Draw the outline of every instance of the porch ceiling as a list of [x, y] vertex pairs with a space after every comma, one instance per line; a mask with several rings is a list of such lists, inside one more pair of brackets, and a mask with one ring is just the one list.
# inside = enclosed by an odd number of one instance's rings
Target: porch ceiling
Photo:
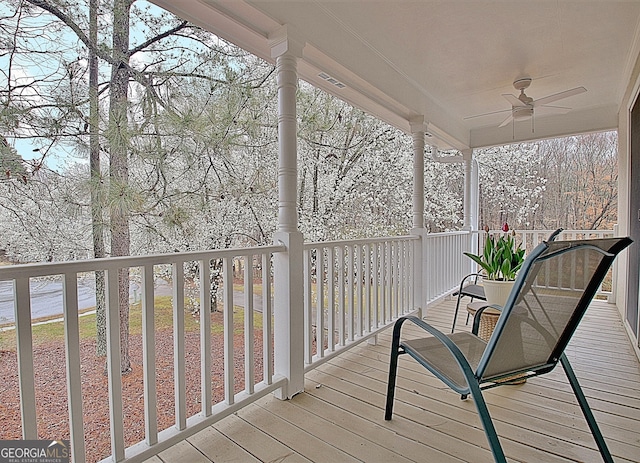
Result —
[[[621, 102], [640, 49], [640, 1], [543, 1], [513, 0], [507, 1], [459, 0], [316, 0], [298, 1], [254, 0], [151, 0], [159, 5], [270, 61], [270, 40], [285, 24], [289, 34], [304, 46], [298, 69], [302, 78], [406, 131], [410, 131], [409, 120], [423, 115], [434, 144], [462, 149], [616, 128]], [[496, 127], [509, 115], [510, 104], [500, 95], [505, 93], [518, 94], [511, 82], [524, 76], [534, 79], [526, 94], [535, 99], [583, 85], [588, 92], [560, 101], [558, 105], [573, 108], [568, 114], [548, 116], [536, 112], [534, 134], [531, 121], [516, 122], [501, 128]], [[345, 88], [338, 88], [318, 76], [322, 71], [344, 84]], [[469, 115], [508, 110], [489, 116], [466, 119]]]

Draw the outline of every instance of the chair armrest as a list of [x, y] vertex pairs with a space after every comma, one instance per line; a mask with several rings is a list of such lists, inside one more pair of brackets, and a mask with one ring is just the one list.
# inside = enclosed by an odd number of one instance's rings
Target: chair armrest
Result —
[[400, 318], [395, 322], [393, 332], [393, 345], [399, 345], [402, 325], [406, 321], [410, 321], [434, 337], [448, 350], [458, 365], [467, 380], [467, 388], [462, 389], [440, 374], [425, 363], [416, 358], [424, 367], [428, 369], [455, 391], [461, 394], [469, 394], [467, 393], [479, 394], [479, 389], [477, 383], [469, 380], [469, 378], [474, 378], [474, 373], [467, 359], [456, 344], [446, 335], [434, 327], [415, 316], [406, 316]]
[[490, 308], [495, 309], [502, 312], [503, 308], [502, 306], [495, 304], [486, 305], [478, 309], [475, 314], [474, 317], [472, 329], [472, 334], [478, 335], [481, 318], [485, 310]]

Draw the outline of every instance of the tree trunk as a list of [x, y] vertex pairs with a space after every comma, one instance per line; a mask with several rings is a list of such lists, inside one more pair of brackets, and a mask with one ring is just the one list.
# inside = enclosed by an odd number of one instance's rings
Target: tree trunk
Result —
[[[128, 178], [128, 119], [127, 114], [129, 74], [128, 70], [129, 58], [128, 52], [129, 42], [129, 11], [131, 4], [130, 0], [115, 0], [113, 12], [113, 44], [114, 62], [111, 76], [108, 138], [110, 153], [110, 205], [111, 253], [112, 257], [129, 255], [130, 243], [128, 195], [129, 197]], [[119, 270], [119, 303], [120, 321], [121, 367], [123, 373], [131, 371], [129, 352], [129, 268]]]
[[[91, 208], [94, 257], [99, 258], [105, 257], [104, 230], [102, 211], [103, 196], [102, 192], [103, 186], [100, 164], [99, 131], [98, 86], [98, 59], [95, 52], [97, 45], [97, 20], [98, 0], [90, 0], [90, 9], [89, 13], [90, 23], [89, 39], [94, 46], [89, 49], [89, 97], [90, 103], [89, 126], [90, 170]], [[97, 339], [96, 344], [96, 356], [106, 356], [106, 320], [105, 297], [105, 276], [103, 271], [96, 271], [95, 275]]]

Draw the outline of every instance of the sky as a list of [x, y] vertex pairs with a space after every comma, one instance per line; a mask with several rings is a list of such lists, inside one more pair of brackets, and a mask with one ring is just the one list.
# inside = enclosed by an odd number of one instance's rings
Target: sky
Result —
[[[65, 147], [58, 144], [52, 152], [46, 154], [45, 164], [48, 168], [60, 172], [67, 166], [73, 163], [88, 163], [88, 156], [82, 153], [78, 153], [73, 147]], [[60, 67], [60, 63], [48, 63], [41, 61], [35, 65], [24, 61], [20, 64], [14, 64], [11, 68], [11, 78], [13, 83], [30, 83], [42, 73], [41, 67], [47, 68], [45, 73], [56, 67]], [[46, 147], [47, 141], [24, 138], [15, 138], [7, 135], [7, 141], [13, 146], [21, 157], [27, 161], [38, 161], [42, 156], [43, 151]], [[10, 54], [6, 52], [7, 48], [0, 45], [0, 67], [3, 71], [3, 77], [0, 83], [0, 88], [6, 88], [6, 78], [9, 65]], [[134, 44], [140, 41], [143, 36], [144, 25], [134, 23], [131, 32], [130, 43]], [[50, 38], [45, 34], [38, 34], [38, 36], [31, 39], [31, 45], [42, 49], [46, 49], [47, 41], [50, 45]], [[136, 5], [140, 8], [147, 8], [152, 12], [161, 13], [163, 10], [145, 0], [137, 0]], [[63, 37], [69, 39], [69, 44], [78, 40], [68, 28], [67, 32], [63, 32]], [[50, 17], [32, 21], [31, 31], [37, 31], [39, 20], [43, 25]], [[6, 17], [10, 6], [0, 2], [0, 16]], [[81, 65], [87, 66], [86, 60], [80, 60]], [[42, 46], [38, 45], [37, 40], [42, 40]], [[39, 98], [33, 91], [33, 98]], [[85, 76], [88, 78], [88, 71]]]

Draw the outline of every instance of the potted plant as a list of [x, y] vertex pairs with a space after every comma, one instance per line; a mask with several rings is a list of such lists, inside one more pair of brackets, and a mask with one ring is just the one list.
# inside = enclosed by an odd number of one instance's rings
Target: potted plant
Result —
[[[521, 247], [521, 243], [516, 244], [514, 234], [506, 233], [497, 236], [493, 235], [487, 236], [482, 254], [478, 255], [465, 252], [464, 254], [469, 257], [483, 269], [483, 283], [487, 303], [504, 306], [515, 280], [517, 272], [521, 268], [524, 261], [525, 250]], [[508, 231], [506, 223], [502, 230]]]

